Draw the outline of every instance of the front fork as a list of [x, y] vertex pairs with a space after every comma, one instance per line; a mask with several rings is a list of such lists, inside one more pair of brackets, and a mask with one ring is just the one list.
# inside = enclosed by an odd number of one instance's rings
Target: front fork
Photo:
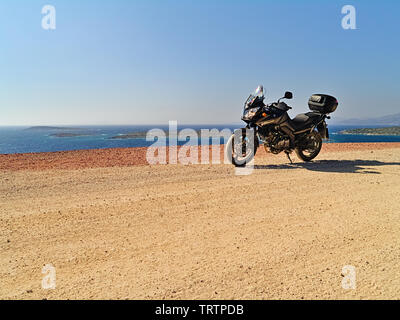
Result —
[[[251, 128], [248, 126], [246, 127], [241, 129], [242, 133], [242, 141], [249, 135], [247, 134], [253, 135], [254, 141], [254, 155], [255, 155], [259, 146], [259, 141], [258, 134], [256, 130], [256, 128]], [[242, 144], [242, 153], [246, 154], [246, 145], [244, 144]]]

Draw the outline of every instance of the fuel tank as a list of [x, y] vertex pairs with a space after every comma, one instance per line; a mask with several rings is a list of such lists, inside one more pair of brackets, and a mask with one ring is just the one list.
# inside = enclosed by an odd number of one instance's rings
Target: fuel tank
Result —
[[283, 112], [279, 114], [277, 113], [271, 114], [256, 121], [256, 125], [262, 127], [268, 125], [279, 125], [289, 120], [289, 116], [288, 116], [287, 112]]

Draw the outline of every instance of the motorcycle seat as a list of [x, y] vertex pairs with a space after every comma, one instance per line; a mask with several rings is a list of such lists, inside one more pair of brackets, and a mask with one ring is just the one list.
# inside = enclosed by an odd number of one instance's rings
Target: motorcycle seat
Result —
[[310, 112], [306, 113], [298, 114], [295, 118], [291, 119], [292, 126], [293, 126], [296, 131], [299, 130], [309, 127], [318, 123], [322, 115], [320, 113], [314, 112]]

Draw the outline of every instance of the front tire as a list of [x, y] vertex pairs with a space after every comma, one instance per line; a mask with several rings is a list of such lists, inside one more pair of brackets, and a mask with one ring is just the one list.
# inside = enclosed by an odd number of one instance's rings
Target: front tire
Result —
[[[235, 135], [233, 134], [229, 139], [226, 145], [226, 150], [225, 150], [227, 157], [230, 161], [235, 167], [245, 167], [247, 163], [253, 160], [254, 157], [257, 150], [257, 143], [251, 144], [248, 139], [245, 135], [241, 136], [241, 141], [235, 141]], [[247, 151], [242, 153], [243, 148]]]
[[296, 147], [295, 151], [298, 157], [302, 160], [306, 162], [308, 162], [314, 159], [319, 154], [322, 147], [322, 140], [321, 136], [318, 132], [314, 131], [301, 140], [300, 145]]

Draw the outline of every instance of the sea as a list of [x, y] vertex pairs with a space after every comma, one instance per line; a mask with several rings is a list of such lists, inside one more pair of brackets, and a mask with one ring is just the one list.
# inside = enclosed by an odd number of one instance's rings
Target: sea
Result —
[[[168, 136], [168, 125], [163, 126], [151, 125], [126, 125], [124, 126], [73, 126], [53, 128], [35, 128], [15, 126], [13, 127], [0, 127], [0, 154], [33, 153], [88, 149], [118, 148], [137, 147], [147, 147], [153, 144], [156, 140], [153, 136], [147, 141], [145, 136], [135, 137], [124, 139], [117, 138], [130, 133], [138, 132], [145, 133], [152, 129], [159, 129], [164, 130]], [[370, 142], [400, 142], [400, 136], [378, 136], [358, 135], [340, 134], [342, 130], [348, 129], [363, 128], [359, 126], [349, 126], [329, 125], [330, 139], [327, 143], [336, 143], [355, 142], [359, 143]], [[216, 129], [220, 130], [225, 129], [233, 130], [241, 127], [241, 124], [232, 124], [228, 125], [190, 125], [178, 127], [178, 132], [183, 129], [189, 128], [197, 131], [201, 129]], [[178, 145], [184, 144], [188, 141], [178, 141]]]

